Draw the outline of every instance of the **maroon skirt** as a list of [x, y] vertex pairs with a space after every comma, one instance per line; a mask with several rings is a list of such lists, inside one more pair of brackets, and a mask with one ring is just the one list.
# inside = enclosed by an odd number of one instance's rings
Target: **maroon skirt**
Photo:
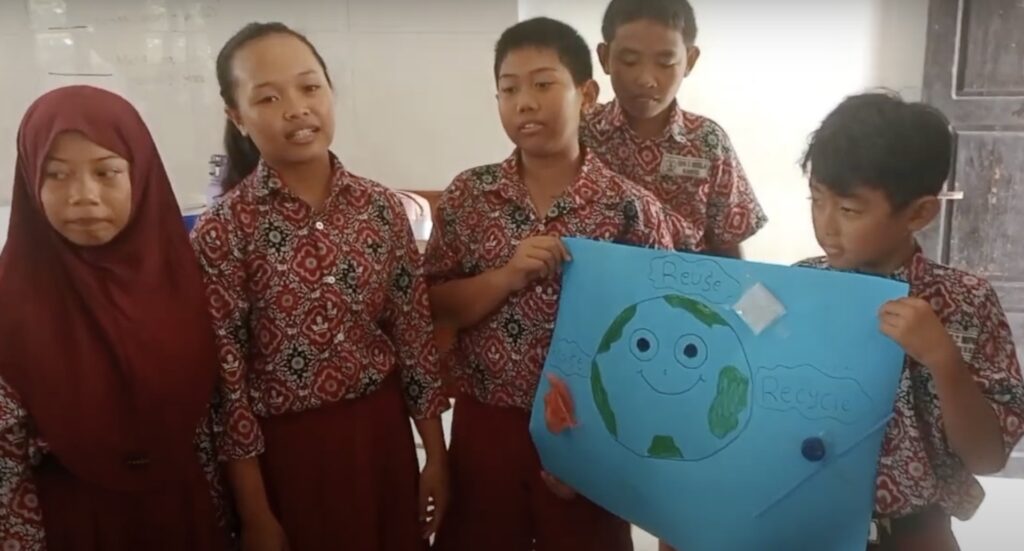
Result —
[[391, 376], [379, 390], [365, 397], [342, 401], [305, 412], [275, 416], [260, 420], [267, 448], [260, 460], [267, 493], [273, 511], [282, 525], [293, 551], [345, 550], [350, 551], [423, 551], [428, 543], [420, 537], [418, 498], [419, 469], [408, 411], [402, 395], [399, 376]]
[[454, 412], [450, 456], [452, 484], [452, 503], [446, 519], [442, 523], [434, 549], [441, 551], [630, 551], [633, 547], [629, 524], [581, 496], [568, 500], [560, 499], [548, 489], [540, 475], [542, 467], [529, 433], [529, 412], [516, 408], [490, 406], [464, 396], [457, 399]]
[[139, 492], [119, 492], [94, 487], [73, 475], [50, 455], [34, 472], [42, 513], [48, 551], [169, 551], [193, 550], [198, 551], [221, 551], [231, 548], [227, 529], [219, 522], [208, 481], [197, 458], [194, 467], [183, 480], [162, 489]]

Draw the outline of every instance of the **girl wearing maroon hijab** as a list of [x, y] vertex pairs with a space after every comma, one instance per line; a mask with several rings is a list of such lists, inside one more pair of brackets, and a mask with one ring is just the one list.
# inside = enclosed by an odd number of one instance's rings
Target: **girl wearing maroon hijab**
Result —
[[30, 106], [20, 127], [9, 236], [0, 260], [0, 549], [209, 551], [224, 549], [228, 541], [214, 490], [217, 483], [209, 441], [210, 402], [216, 381], [217, 360], [202, 278], [160, 157], [144, 122], [129, 102], [107, 91], [76, 85], [47, 93]]

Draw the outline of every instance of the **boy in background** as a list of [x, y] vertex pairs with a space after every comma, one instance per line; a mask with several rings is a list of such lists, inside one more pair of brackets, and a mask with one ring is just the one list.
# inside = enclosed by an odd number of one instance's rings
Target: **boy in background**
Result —
[[672, 211], [696, 227], [704, 235], [698, 248], [722, 256], [739, 257], [741, 243], [763, 227], [767, 219], [753, 192], [726, 132], [711, 119], [682, 110], [675, 99], [681, 84], [699, 59], [700, 49], [695, 45], [697, 27], [693, 8], [687, 0], [612, 0], [605, 13], [602, 27], [603, 43], [598, 46], [597, 52], [604, 71], [609, 75], [616, 96], [615, 100], [588, 111], [581, 129], [583, 143], [612, 169], [650, 191]]

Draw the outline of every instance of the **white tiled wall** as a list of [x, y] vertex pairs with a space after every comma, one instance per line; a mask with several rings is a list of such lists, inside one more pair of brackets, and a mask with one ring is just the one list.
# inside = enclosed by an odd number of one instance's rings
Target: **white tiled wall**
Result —
[[[70, 84], [92, 84], [123, 93], [137, 106], [152, 129], [181, 201], [192, 202], [205, 196], [209, 155], [219, 153], [224, 110], [217, 92], [213, 60], [226, 38], [249, 21], [282, 21], [307, 34], [324, 56], [336, 84], [338, 121], [335, 148], [352, 169], [394, 188], [443, 189], [460, 170], [505, 158], [511, 147], [498, 122], [492, 66], [494, 43], [503, 30], [517, 21], [517, 0], [293, 0], [176, 0], [172, 2], [125, 2], [121, 0], [64, 0], [60, 2], [0, 0], [0, 39], [11, 48], [0, 48], [0, 73], [20, 75], [5, 90], [0, 109], [0, 201], [9, 197], [15, 154], [15, 133], [25, 109], [43, 90]], [[111, 77], [53, 76], [50, 72], [111, 73]], [[51, 26], [85, 27], [77, 30], [53, 31]]]
[[492, 68], [495, 33], [482, 33], [354, 33], [352, 50], [352, 111], [339, 121], [340, 129], [358, 129], [360, 133], [344, 136], [342, 152], [346, 163], [355, 171], [393, 187], [408, 189], [444, 189], [461, 170], [504, 159], [512, 148], [500, 126], [494, 94]]
[[351, 169], [396, 188], [437, 190], [445, 188], [457, 173], [470, 167], [503, 159], [512, 150], [498, 119], [492, 69], [494, 44], [501, 32], [517, 20], [516, 0], [382, 0], [349, 0], [349, 15], [352, 46], [348, 55], [351, 74], [351, 105], [338, 124], [344, 129], [340, 148]]

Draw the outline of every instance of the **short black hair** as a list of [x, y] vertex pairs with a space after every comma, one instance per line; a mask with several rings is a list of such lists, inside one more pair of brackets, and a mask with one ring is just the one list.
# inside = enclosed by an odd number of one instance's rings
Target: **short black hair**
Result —
[[604, 42], [609, 44], [613, 41], [618, 29], [623, 25], [640, 20], [649, 20], [657, 22], [680, 32], [686, 45], [693, 46], [697, 37], [697, 27], [694, 9], [688, 0], [611, 0], [605, 12], [602, 25], [602, 34]]
[[500, 71], [500, 67], [510, 52], [525, 48], [534, 48], [549, 49], [555, 51], [563, 65], [569, 70], [576, 85], [580, 86], [593, 79], [593, 66], [590, 49], [584, 38], [572, 27], [560, 21], [543, 17], [539, 17], [517, 23], [503, 32], [495, 47], [494, 76], [497, 81]]
[[884, 91], [862, 94], [848, 97], [826, 117], [819, 128], [813, 134], [802, 162], [803, 171], [812, 181], [829, 189], [840, 196], [850, 195], [860, 186], [883, 190], [894, 210], [901, 210], [918, 198], [939, 195], [950, 172], [953, 138], [948, 119], [938, 110], [922, 103], [906, 102], [896, 93]]

